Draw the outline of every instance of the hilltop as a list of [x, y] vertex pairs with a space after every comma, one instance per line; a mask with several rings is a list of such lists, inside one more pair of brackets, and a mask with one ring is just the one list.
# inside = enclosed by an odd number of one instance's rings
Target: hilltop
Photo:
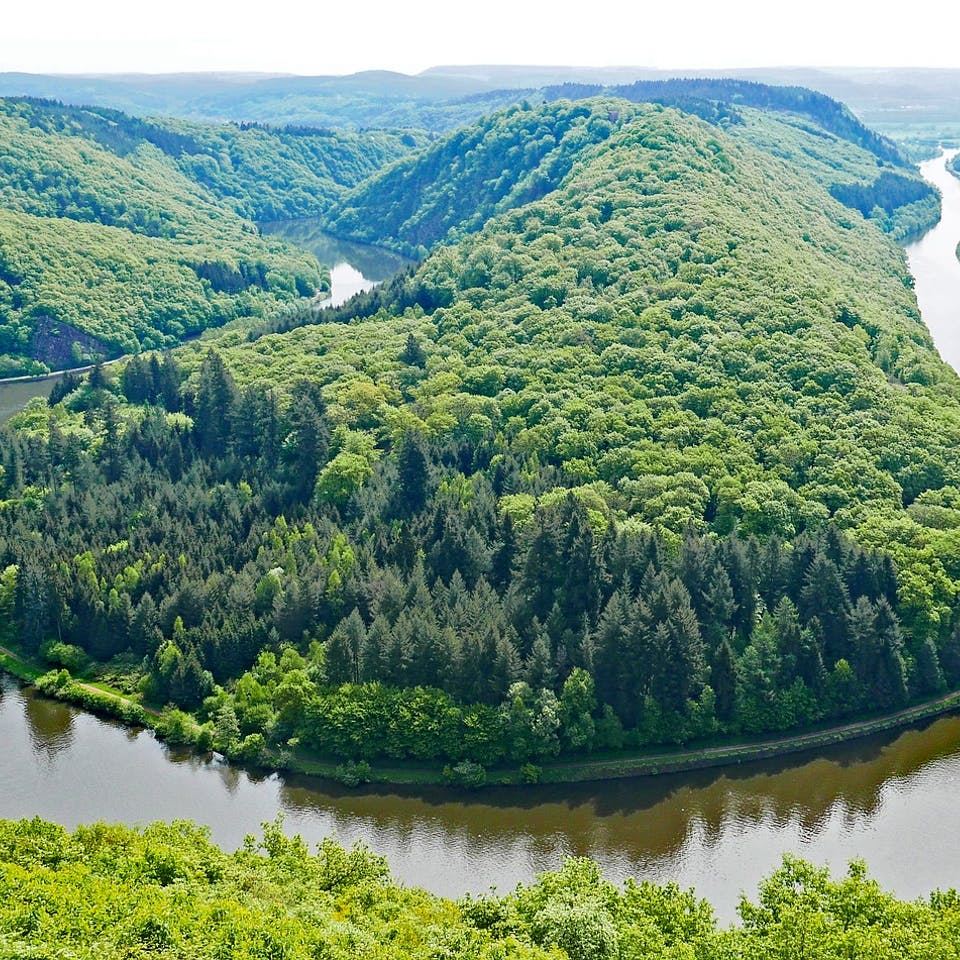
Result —
[[[866, 128], [842, 104], [808, 90], [722, 80], [643, 82], [614, 88], [569, 84], [543, 91], [548, 103], [534, 108], [528, 102], [491, 115], [387, 167], [341, 197], [327, 216], [330, 230], [370, 242], [385, 243], [409, 254], [421, 254], [441, 240], [452, 241], [481, 226], [492, 216], [555, 191], [576, 162], [586, 162], [620, 120], [630, 117], [633, 101], [652, 101], [697, 115], [712, 125], [806, 171], [843, 203], [877, 222], [899, 240], [931, 227], [939, 217], [939, 198], [891, 141]], [[601, 93], [609, 95], [605, 115], [583, 100]]]

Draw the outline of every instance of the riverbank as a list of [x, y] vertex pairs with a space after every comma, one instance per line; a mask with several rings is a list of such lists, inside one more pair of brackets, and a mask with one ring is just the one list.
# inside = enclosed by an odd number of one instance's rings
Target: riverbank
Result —
[[[640, 752], [601, 754], [515, 768], [483, 770], [477, 781], [467, 785], [450, 776], [450, 768], [395, 761], [373, 764], [345, 762], [316, 756], [301, 750], [279, 752], [271, 748], [245, 754], [241, 750], [231, 759], [263, 770], [282, 771], [331, 779], [353, 787], [359, 784], [505, 786], [525, 784], [557, 784], [647, 777], [731, 766], [812, 751], [898, 729], [960, 711], [960, 690], [888, 714], [858, 719], [846, 724], [812, 728], [789, 736], [702, 744], [670, 750], [654, 748]], [[0, 670], [38, 689], [42, 694], [132, 726], [151, 729], [159, 739], [195, 748], [199, 754], [210, 754], [210, 742], [193, 718], [176, 710], [172, 713], [132, 698], [109, 686], [72, 677], [66, 670], [58, 671], [15, 650], [0, 646]]]

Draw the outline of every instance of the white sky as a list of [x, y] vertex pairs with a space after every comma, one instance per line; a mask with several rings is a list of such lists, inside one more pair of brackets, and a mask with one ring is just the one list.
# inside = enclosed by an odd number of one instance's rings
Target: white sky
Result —
[[1, 0], [0, 5], [0, 71], [65, 72], [255, 70], [317, 75], [378, 68], [414, 73], [436, 64], [633, 65], [672, 68], [812, 65], [960, 67], [958, 31], [943, 20], [957, 16], [955, 3], [944, 0], [915, 7], [885, 0], [673, 0], [590, 0], [573, 5], [565, 1], [484, 0], [468, 3], [451, 0], [228, 0]]

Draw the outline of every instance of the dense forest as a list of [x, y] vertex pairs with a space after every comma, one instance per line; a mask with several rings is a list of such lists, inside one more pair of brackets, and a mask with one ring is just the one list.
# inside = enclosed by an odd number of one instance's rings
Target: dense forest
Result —
[[629, 880], [621, 887], [606, 880], [591, 860], [572, 860], [509, 893], [449, 900], [392, 882], [385, 861], [361, 846], [347, 850], [327, 839], [312, 853], [299, 838], [286, 838], [279, 823], [265, 824], [262, 839], [250, 837], [240, 850], [228, 855], [211, 844], [204, 830], [186, 822], [159, 823], [137, 830], [100, 824], [68, 832], [52, 823], [0, 820], [0, 958], [64, 956], [85, 960], [116, 960], [133, 957], [180, 958], [285, 958], [449, 958], [543, 960], [630, 960], [691, 957], [760, 960], [789, 957], [857, 957], [866, 960], [926, 960], [954, 955], [960, 930], [960, 900], [952, 890], [911, 902], [900, 901], [880, 888], [857, 861], [840, 878], [789, 856], [761, 885], [755, 900], [742, 897], [737, 925], [721, 927], [709, 903], [676, 886]]
[[[117, 685], [194, 713], [199, 725], [173, 710], [164, 732], [249, 757], [298, 749], [369, 764], [388, 757], [449, 765], [451, 778], [481, 783], [487, 767], [509, 765], [536, 780], [538, 763], [560, 755], [785, 730], [904, 704], [960, 683], [960, 652], [953, 610], [960, 580], [960, 381], [936, 356], [919, 318], [902, 253], [882, 232], [834, 200], [813, 173], [676, 110], [596, 102], [576, 105], [579, 126], [607, 124], [606, 135], [551, 194], [493, 218], [479, 232], [436, 252], [353, 318], [348, 307], [281, 335], [234, 330], [168, 355], [132, 360], [115, 379], [100, 369], [26, 408], [5, 438], [0, 543], [3, 628], [52, 662], [86, 670], [92, 658]], [[518, 107], [501, 116], [506, 130], [526, 121]], [[544, 123], [569, 106], [542, 107]]]
[[859, 120], [846, 105], [828, 96], [805, 87], [768, 84], [731, 78], [706, 78], [698, 79], [677, 78], [643, 81], [607, 87], [578, 84], [567, 84], [544, 89], [546, 100], [567, 99], [574, 100], [606, 95], [644, 103], [649, 102], [678, 107], [696, 107], [685, 111], [700, 114], [700, 104], [722, 104], [724, 108], [719, 117], [732, 124], [740, 121], [738, 107], [742, 106], [805, 117], [823, 130], [874, 154], [878, 160], [906, 167], [900, 149], [892, 140], [877, 133]]
[[[49, 320], [95, 338], [103, 356], [173, 345], [187, 336], [237, 317], [262, 315], [283, 302], [311, 296], [325, 282], [314, 258], [280, 241], [260, 236], [251, 219], [302, 216], [325, 210], [342, 191], [423, 141], [411, 134], [332, 134], [328, 131], [203, 125], [137, 120], [111, 110], [68, 107], [50, 101], [0, 100], [0, 132], [5, 148], [0, 164], [0, 373], [39, 372], [33, 334], [39, 322]], [[88, 350], [67, 361], [84, 361]]]
[[[492, 215], [525, 205], [558, 189], [580, 163], [587, 163], [636, 108], [622, 99], [596, 104], [562, 101], [535, 109], [525, 102], [492, 115], [433, 144], [424, 132], [379, 130], [353, 133], [300, 126], [273, 127], [256, 123], [205, 125], [185, 121], [136, 119], [113, 110], [19, 98], [0, 101], [0, 130], [6, 149], [0, 171], [0, 374], [42, 372], [44, 359], [70, 365], [90, 358], [167, 347], [203, 330], [239, 318], [276, 316], [279, 303], [310, 297], [324, 282], [313, 259], [283, 242], [259, 235], [252, 221], [322, 215], [333, 232], [390, 245], [415, 256], [479, 229]], [[838, 104], [812, 93], [810, 103], [782, 102], [761, 85], [749, 85], [750, 98], [723, 84], [712, 93], [736, 98], [736, 106], [688, 97], [676, 101], [753, 144], [806, 170], [842, 201], [901, 239], [934, 221], [940, 204], [934, 191], [906, 167], [887, 140], [869, 138]], [[46, 351], [35, 331], [52, 327], [66, 336], [77, 330], [74, 350]], [[756, 101], [794, 112], [782, 113], [745, 106]]]
[[[526, 102], [482, 119], [389, 166], [343, 196], [327, 215], [329, 230], [364, 241], [384, 243], [412, 256], [422, 256], [439, 241], [451, 242], [480, 228], [490, 217], [538, 199], [559, 188], [577, 163], [589, 163], [615, 130], [629, 123], [637, 108], [622, 98], [590, 101], [561, 99], [535, 109]], [[806, 90], [810, 101], [775, 97], [773, 88], [746, 84], [756, 94], [734, 108], [718, 99], [693, 99], [688, 96], [662, 97], [668, 104], [698, 116], [739, 139], [784, 160], [815, 178], [838, 200], [872, 220], [899, 240], [931, 227], [939, 217], [939, 196], [904, 159], [895, 144], [868, 131], [840, 104]], [[694, 87], [700, 97], [736, 94], [735, 86], [718, 81], [715, 86]], [[751, 107], [754, 102], [770, 102], [767, 110]]]

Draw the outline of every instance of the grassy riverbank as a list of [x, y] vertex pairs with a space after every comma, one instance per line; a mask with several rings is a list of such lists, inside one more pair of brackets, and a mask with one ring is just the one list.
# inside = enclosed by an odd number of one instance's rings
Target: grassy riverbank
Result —
[[[960, 690], [914, 705], [891, 714], [864, 718], [845, 724], [810, 729], [785, 737], [706, 743], [669, 750], [655, 749], [637, 752], [597, 754], [521, 768], [501, 768], [485, 771], [473, 786], [592, 781], [648, 776], [733, 765], [819, 749], [904, 727], [960, 710]], [[203, 753], [210, 749], [202, 726], [191, 717], [176, 710], [176, 722], [171, 723], [171, 713], [127, 695], [103, 682], [70, 676], [67, 670], [51, 670], [48, 665], [15, 650], [0, 646], [0, 670], [36, 687], [44, 694], [131, 725], [150, 728], [162, 739], [193, 745]], [[238, 754], [235, 760], [262, 768], [280, 770], [333, 779], [353, 785], [365, 782], [402, 785], [451, 784], [450, 769], [392, 760], [374, 765], [345, 763], [300, 749], [279, 752], [268, 748], [253, 755]]]

